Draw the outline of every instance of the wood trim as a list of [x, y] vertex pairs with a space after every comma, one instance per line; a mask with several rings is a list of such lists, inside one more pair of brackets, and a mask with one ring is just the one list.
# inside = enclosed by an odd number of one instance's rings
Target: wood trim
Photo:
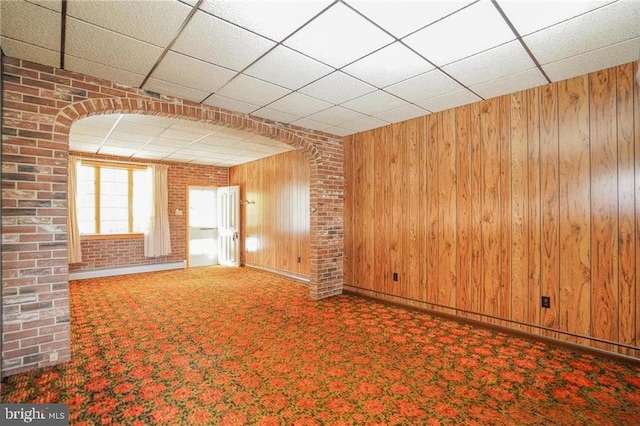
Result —
[[119, 239], [139, 239], [144, 238], [144, 233], [123, 233], [125, 234], [119, 233], [121, 234], [87, 234], [81, 235], [81, 240], [98, 240]]
[[461, 323], [494, 331], [529, 340], [541, 342], [547, 344], [597, 356], [626, 364], [635, 367], [640, 367], [640, 359], [618, 353], [608, 351], [546, 336], [486, 322], [441, 311], [413, 305], [404, 302], [387, 300], [373, 296], [361, 293], [359, 289], [352, 290], [345, 286], [342, 294], [360, 297], [386, 305], [437, 316]]

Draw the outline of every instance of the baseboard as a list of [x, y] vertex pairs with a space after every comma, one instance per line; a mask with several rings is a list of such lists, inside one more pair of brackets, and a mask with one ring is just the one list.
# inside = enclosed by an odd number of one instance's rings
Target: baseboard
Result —
[[249, 264], [251, 263], [246, 263], [242, 265], [248, 268], [255, 269], [271, 273], [289, 278], [298, 281], [308, 284], [311, 280], [309, 278], [284, 271], [259, 265]]
[[73, 271], [69, 273], [69, 280], [80, 280], [84, 279], [104, 277], [152, 272], [186, 268], [186, 262], [185, 260], [177, 262], [168, 262], [148, 264], [135, 265], [111, 268], [90, 269], [86, 270]]
[[[553, 346], [562, 347], [571, 350], [605, 358], [637, 367], [640, 366], [640, 359], [629, 355], [605, 350], [539, 334], [490, 323], [428, 308], [426, 302], [419, 302], [422, 306], [409, 303], [407, 299], [397, 296], [390, 295], [347, 285], [344, 285], [343, 290], [344, 294], [348, 294], [376, 301], [385, 304], [402, 308], [421, 312], [459, 322], [479, 327], [530, 340], [542, 342]], [[562, 333], [561, 331], [555, 330], [551, 330], [557, 333]]]

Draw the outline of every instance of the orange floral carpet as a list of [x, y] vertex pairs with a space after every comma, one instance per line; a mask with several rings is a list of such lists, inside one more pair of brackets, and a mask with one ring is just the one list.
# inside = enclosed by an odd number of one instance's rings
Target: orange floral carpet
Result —
[[71, 424], [306, 425], [400, 425], [461, 424], [470, 425], [549, 424], [640, 425], [640, 369], [446, 320], [345, 295], [318, 302], [309, 299], [307, 286], [265, 273], [243, 269], [214, 267], [88, 280], [70, 283], [72, 323], [73, 361], [63, 365], [9, 377], [3, 387], [2, 402], [69, 403]]

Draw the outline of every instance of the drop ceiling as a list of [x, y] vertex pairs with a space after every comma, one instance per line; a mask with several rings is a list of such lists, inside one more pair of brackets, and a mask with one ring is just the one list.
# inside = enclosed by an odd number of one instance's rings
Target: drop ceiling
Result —
[[[61, 0], [1, 0], [1, 46], [5, 55], [111, 80], [115, 82], [289, 124], [343, 136], [457, 106], [553, 82], [640, 59], [640, 0], [600, 1], [527, 1], [313, 0], [177, 0], [121, 1], [67, 0], [65, 9]], [[192, 152], [193, 161], [204, 161], [202, 153], [224, 165], [252, 157], [270, 144], [239, 138], [233, 154], [214, 156], [207, 146], [223, 129], [198, 129], [176, 150], [169, 153], [161, 133], [147, 139], [125, 139], [128, 132], [118, 127], [134, 127], [136, 118], [114, 116], [110, 134], [105, 137], [86, 129], [100, 126], [80, 121], [74, 130], [76, 146], [117, 147], [123, 143], [121, 155], [138, 156], [149, 152], [168, 153], [167, 160]], [[156, 121], [157, 128], [188, 133], [191, 122]], [[212, 132], [201, 140], [204, 131]]]

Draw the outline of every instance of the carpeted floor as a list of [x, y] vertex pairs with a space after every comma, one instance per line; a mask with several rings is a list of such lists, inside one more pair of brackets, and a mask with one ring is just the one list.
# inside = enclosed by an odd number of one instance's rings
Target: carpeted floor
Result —
[[73, 362], [56, 367], [9, 377], [3, 388], [2, 402], [64, 402], [69, 404], [72, 425], [104, 424], [315, 425], [392, 425], [462, 424], [469, 425], [551, 424], [640, 425], [640, 369], [484, 330], [350, 296], [340, 296], [319, 302], [311, 301], [304, 285], [255, 270], [213, 267], [71, 282]]

